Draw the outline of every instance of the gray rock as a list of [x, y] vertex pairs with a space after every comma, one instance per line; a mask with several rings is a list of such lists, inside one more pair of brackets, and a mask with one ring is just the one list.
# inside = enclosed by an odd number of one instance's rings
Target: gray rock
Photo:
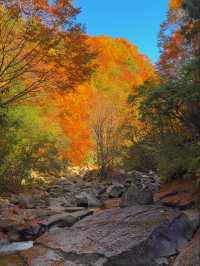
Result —
[[149, 171], [149, 173], [144, 173], [137, 171], [131, 171], [127, 173], [127, 178], [132, 180], [132, 181], [134, 184], [142, 189], [147, 189], [153, 192], [154, 192], [158, 191], [159, 187], [159, 179], [157, 175], [152, 171]]
[[98, 207], [102, 207], [102, 204], [100, 200], [98, 199], [97, 198], [95, 194], [91, 192], [86, 192], [84, 191], [82, 192], [78, 195], [76, 196], [77, 206], [82, 207], [88, 207], [93, 208]]
[[12, 196], [11, 201], [11, 203], [20, 205], [22, 207], [28, 209], [30, 209], [38, 207], [45, 207], [47, 204], [46, 200], [42, 199], [43, 195], [39, 192], [37, 191], [35, 194], [31, 195], [26, 194], [22, 194], [22, 193], [18, 195]]
[[177, 257], [173, 265], [174, 266], [199, 266], [200, 264], [200, 231], [198, 231], [192, 240], [185, 249], [181, 251], [179, 255]]
[[31, 241], [27, 242], [23, 242], [9, 243], [4, 244], [0, 246], [0, 255], [12, 254], [17, 252], [18, 251], [29, 249], [33, 247], [33, 242]]
[[[186, 239], [188, 241], [192, 234], [190, 220], [186, 215], [167, 208], [156, 206], [137, 206], [121, 209], [111, 209], [86, 218], [77, 223], [69, 229], [55, 229], [47, 233], [38, 239], [37, 244], [34, 248], [29, 251], [21, 252], [21, 256], [27, 261], [29, 266], [50, 265], [49, 252], [53, 252], [55, 257], [59, 255], [62, 257], [57, 259], [57, 263], [62, 262], [67, 265], [80, 266], [147, 266], [158, 266], [160, 262], [155, 260], [168, 256], [176, 254], [180, 242]], [[40, 251], [44, 248], [43, 252]]]
[[107, 186], [104, 184], [98, 184], [95, 186], [95, 190], [97, 197], [101, 197], [102, 194], [106, 192]]
[[150, 190], [146, 189], [140, 189], [136, 186], [133, 183], [124, 194], [123, 194], [121, 203], [121, 207], [127, 207], [132, 206], [137, 204], [142, 205], [152, 204], [153, 202], [153, 194]]
[[49, 230], [52, 226], [65, 227], [70, 227], [78, 221], [88, 216], [93, 214], [93, 212], [88, 210], [81, 210], [83, 211], [79, 211], [71, 213], [66, 213], [58, 214], [51, 216], [40, 222], [41, 225], [47, 227]]
[[54, 198], [50, 197], [49, 200], [49, 209], [56, 212], [64, 212], [67, 207], [72, 207], [72, 205], [70, 201], [71, 200], [66, 199], [64, 196], [60, 196], [60, 194], [58, 198], [58, 196]]
[[112, 185], [107, 188], [106, 193], [108, 194], [109, 198], [117, 198], [121, 197], [124, 191], [124, 186], [121, 184], [115, 183], [117, 184], [114, 184]]
[[165, 266], [169, 265], [169, 262], [167, 258], [160, 258], [156, 260], [156, 263], [160, 266]]
[[36, 207], [37, 203], [34, 200], [31, 195], [27, 195], [19, 194], [20, 195], [12, 196], [11, 201], [11, 202], [15, 204], [19, 204], [22, 207], [29, 209]]
[[0, 197], [0, 209], [6, 208], [10, 206], [11, 205], [8, 199], [4, 199]]
[[195, 231], [197, 230], [200, 225], [200, 211], [197, 209], [189, 209], [191, 210], [186, 210], [182, 212], [185, 213], [189, 219], [191, 223], [194, 230]]
[[67, 207], [66, 206], [65, 211], [71, 213], [75, 212], [82, 211], [86, 208], [82, 207]]
[[36, 239], [46, 232], [47, 230], [48, 229], [39, 224], [35, 224], [33, 225], [32, 225], [24, 229], [20, 230], [18, 230], [19, 240], [22, 241], [31, 241]]

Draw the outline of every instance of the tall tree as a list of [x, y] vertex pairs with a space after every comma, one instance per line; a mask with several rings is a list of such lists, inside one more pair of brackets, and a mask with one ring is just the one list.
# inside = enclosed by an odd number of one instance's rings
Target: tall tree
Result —
[[0, 22], [0, 36], [1, 40], [0, 47], [0, 90], [1, 94], [0, 101], [0, 106], [4, 107], [34, 92], [39, 88], [59, 89], [66, 90], [73, 88], [81, 82], [86, 80], [90, 75], [92, 71], [92, 67], [89, 63], [94, 56], [86, 43], [86, 36], [80, 26], [74, 22], [74, 17], [80, 10], [73, 7], [70, 1], [57, 1], [51, 6], [48, 1], [30, 1], [1, 1]]

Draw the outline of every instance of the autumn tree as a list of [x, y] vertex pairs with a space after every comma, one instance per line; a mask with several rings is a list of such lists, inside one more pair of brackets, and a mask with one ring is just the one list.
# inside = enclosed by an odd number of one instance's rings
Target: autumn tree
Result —
[[101, 176], [106, 176], [111, 169], [115, 166], [120, 153], [123, 142], [123, 137], [122, 130], [125, 123], [125, 119], [120, 113], [120, 109], [115, 100], [111, 98], [109, 98], [102, 94], [97, 94], [99, 95], [95, 95], [90, 117], [91, 128], [93, 133], [95, 144], [95, 152], [97, 165]]
[[[47, 102], [53, 107], [50, 117], [58, 121], [65, 134], [68, 145], [64, 154], [71, 164], [82, 164], [86, 162], [94, 163], [94, 152], [96, 155], [96, 149], [94, 143], [94, 134], [92, 133], [90, 119], [95, 112], [96, 100], [99, 94], [102, 95], [102, 109], [109, 104], [114, 107], [115, 120], [123, 121], [126, 124], [120, 132], [120, 142], [118, 138], [118, 150], [114, 157], [114, 163], [116, 166], [116, 161], [121, 161], [119, 154], [122, 146], [132, 142], [129, 137], [132, 132], [136, 139], [136, 130], [138, 135], [143, 132], [140, 127], [140, 123], [136, 118], [133, 122], [131, 114], [134, 107], [128, 105], [127, 99], [129, 94], [132, 93], [133, 87], [141, 83], [149, 77], [154, 75], [154, 68], [149, 59], [139, 53], [137, 47], [131, 44], [127, 41], [123, 39], [114, 39], [110, 37], [88, 37], [86, 41], [90, 48], [93, 52], [97, 51], [97, 57], [90, 63], [95, 67], [95, 71], [93, 72], [89, 81], [82, 84], [69, 92], [66, 92], [62, 90], [54, 91], [46, 96], [43, 105]], [[66, 77], [60, 76], [60, 81]]]
[[161, 50], [161, 56], [157, 66], [158, 71], [160, 75], [160, 83], [146, 83], [140, 90], [139, 96], [142, 100], [140, 103], [140, 117], [150, 130], [148, 135], [142, 141], [148, 140], [147, 150], [150, 146], [154, 155], [156, 167], [160, 174], [165, 180], [186, 175], [198, 175], [199, 171], [199, 149], [200, 129], [199, 102], [200, 98], [199, 87], [199, 65], [199, 19], [199, 1], [178, 1], [172, 0], [170, 3], [170, 8], [167, 20], [161, 27], [161, 36], [160, 40]]
[[[73, 7], [70, 1], [57, 1], [52, 5], [44, 1], [2, 1], [0, 20], [1, 49], [0, 54], [0, 76], [1, 106], [3, 107], [34, 92], [40, 88], [69, 90], [88, 78], [91, 73], [92, 69], [89, 62], [95, 54], [91, 52], [86, 44], [86, 37], [80, 26], [74, 22], [74, 17], [80, 10]], [[24, 85], [19, 86], [20, 81]]]
[[84, 84], [77, 86], [76, 89], [69, 92], [62, 91], [62, 93], [58, 91], [51, 94], [50, 98], [48, 94], [46, 101], [48, 101], [51, 103], [51, 107], [54, 106], [50, 115], [53, 121], [58, 121], [60, 127], [63, 131], [67, 142], [67, 145], [63, 151], [63, 155], [71, 165], [81, 165], [85, 163], [87, 158], [88, 153], [93, 149], [92, 138], [91, 134], [90, 129], [89, 119], [91, 110], [90, 108], [90, 104], [93, 98], [93, 93], [90, 87], [86, 82]]
[[62, 169], [62, 163], [69, 161], [63, 155], [63, 150], [67, 150], [66, 139], [63, 127], [60, 126], [58, 119], [52, 119], [49, 109], [53, 108], [52, 101], [48, 101], [54, 95], [64, 95], [74, 90], [81, 83], [89, 78], [93, 70], [93, 66], [89, 63], [94, 57], [95, 53], [91, 51], [86, 41], [87, 37], [80, 26], [73, 20], [80, 10], [72, 6], [72, 1], [55, 1], [51, 4], [47, 1], [14, 1], [0, 1], [1, 6], [0, 13], [0, 132], [1, 154], [0, 165], [0, 184], [2, 188], [14, 186], [12, 184], [20, 185], [22, 178], [27, 179], [30, 175], [31, 170], [52, 171]]

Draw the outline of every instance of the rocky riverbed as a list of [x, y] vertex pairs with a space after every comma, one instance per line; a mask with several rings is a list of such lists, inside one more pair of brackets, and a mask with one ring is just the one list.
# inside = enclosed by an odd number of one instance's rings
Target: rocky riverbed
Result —
[[[187, 266], [200, 266], [199, 230], [200, 224], [200, 213], [189, 201], [189, 197], [184, 201], [180, 199], [175, 201], [173, 197], [181, 192], [168, 189], [165, 194], [153, 173], [145, 174], [134, 171], [128, 173], [121, 171], [114, 179], [100, 180], [88, 174], [74, 179], [65, 177], [60, 178], [52, 184], [42, 188], [34, 189], [15, 195], [10, 195], [9, 199], [1, 198], [0, 203], [0, 266], [53, 266], [57, 265], [62, 266], [152, 266], [162, 265]], [[170, 196], [173, 202], [170, 206]]]

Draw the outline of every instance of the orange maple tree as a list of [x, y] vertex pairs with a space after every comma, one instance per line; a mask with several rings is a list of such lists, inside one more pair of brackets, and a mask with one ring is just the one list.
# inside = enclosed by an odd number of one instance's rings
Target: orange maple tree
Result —
[[[108, 106], [113, 110], [112, 106], [116, 106], [112, 121], [119, 122], [114, 126], [117, 132], [124, 124], [133, 123], [138, 128], [142, 126], [136, 118], [133, 122], [133, 109], [137, 108], [129, 105], [127, 100], [129, 95], [140, 85], [146, 80], [155, 76], [155, 70], [149, 59], [139, 53], [138, 48], [127, 41], [123, 39], [114, 39], [104, 36], [100, 37], [88, 37], [87, 42], [93, 51], [97, 51], [97, 57], [93, 60], [93, 64], [97, 66], [95, 71], [92, 75], [90, 81], [80, 86], [77, 86], [75, 92], [55, 94], [54, 98], [57, 104], [58, 116], [60, 120], [60, 124], [64, 131], [68, 140], [68, 149], [66, 149], [66, 156], [71, 163], [78, 164], [87, 158], [87, 154], [95, 148], [92, 121], [94, 122], [94, 117], [95, 113], [100, 114], [97, 107], [101, 106], [102, 116], [106, 111]], [[124, 140], [121, 133], [121, 137], [117, 139], [115, 145], [121, 146]]]

